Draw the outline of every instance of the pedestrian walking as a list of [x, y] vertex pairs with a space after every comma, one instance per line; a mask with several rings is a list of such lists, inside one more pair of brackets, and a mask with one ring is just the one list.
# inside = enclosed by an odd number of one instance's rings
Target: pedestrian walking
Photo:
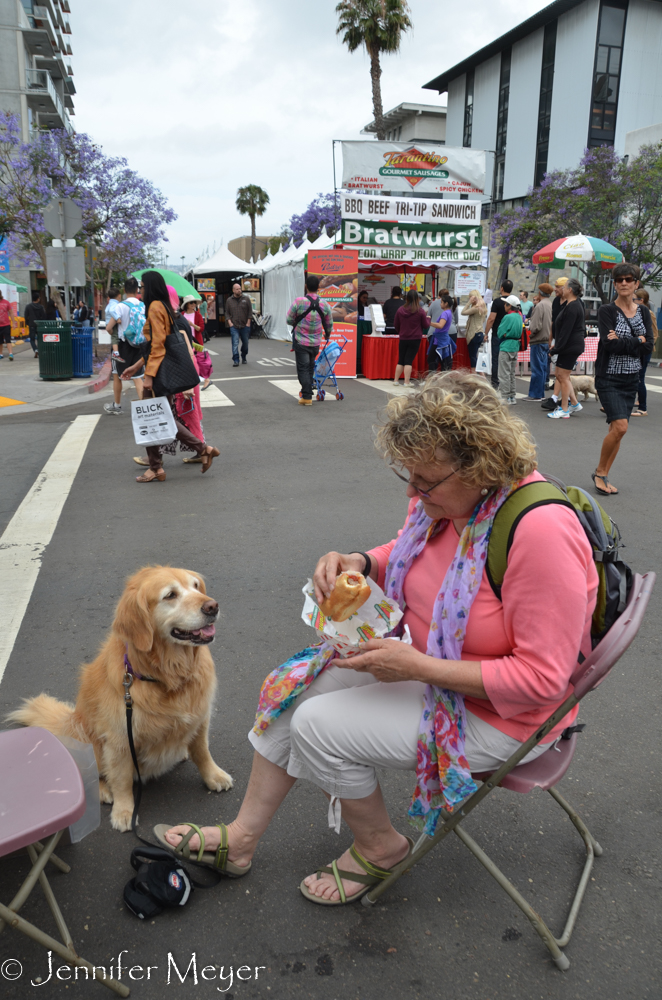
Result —
[[500, 324], [506, 313], [504, 302], [506, 297], [512, 293], [513, 283], [510, 279], [505, 279], [501, 282], [500, 295], [492, 301], [490, 314], [488, 316], [485, 328], [485, 337], [491, 336], [490, 344], [491, 356], [491, 384], [495, 389], [499, 389], [499, 376], [498, 372], [499, 364], [500, 345], [498, 332]]
[[[147, 360], [143, 382], [144, 398], [153, 398], [153, 379], [157, 375], [166, 352], [166, 337], [170, 335], [175, 322], [175, 315], [164, 279], [157, 271], [149, 270], [142, 274], [142, 295], [146, 316], [143, 332], [147, 345]], [[210, 468], [214, 458], [220, 454], [217, 448], [207, 445], [190, 431], [177, 415], [173, 397], [169, 395], [168, 400], [172, 410], [177, 430], [176, 439], [184, 443], [202, 459], [202, 469], [203, 475]], [[150, 467], [147, 472], [136, 478], [136, 482], [143, 483], [166, 480], [160, 448], [157, 444], [146, 449]], [[125, 379], [133, 377], [139, 363], [125, 370], [123, 377]]]
[[198, 301], [194, 295], [185, 295], [182, 301], [182, 314], [190, 325], [193, 337], [196, 343], [202, 346], [204, 342], [204, 321], [198, 307]]
[[8, 348], [8, 360], [14, 361], [11, 339], [11, 305], [0, 292], [0, 361], [4, 358], [5, 344]]
[[470, 362], [471, 371], [475, 374], [478, 351], [484, 340], [484, 327], [487, 315], [487, 306], [478, 290], [471, 290], [469, 300], [462, 310], [462, 315], [468, 316], [465, 332], [465, 336]]
[[517, 355], [520, 349], [523, 324], [519, 298], [512, 294], [503, 298], [504, 310], [504, 317], [500, 320], [498, 329], [499, 345], [498, 368], [499, 390], [504, 403], [510, 405], [516, 405], [516, 394], [515, 371], [517, 360]]
[[[565, 306], [565, 301], [563, 297], [563, 289], [568, 280], [564, 275], [556, 279], [554, 286], [555, 297], [552, 301], [552, 326], [549, 343], [549, 353], [551, 358], [554, 336], [554, 330], [556, 321], [561, 311]], [[541, 408], [551, 411], [555, 410], [560, 396], [560, 383], [555, 376], [552, 397], [541, 402]]]
[[553, 419], [567, 419], [571, 414], [580, 412], [583, 408], [578, 401], [570, 379], [570, 376], [578, 358], [584, 352], [585, 326], [585, 310], [581, 298], [583, 291], [582, 287], [576, 279], [567, 279], [562, 290], [564, 305], [558, 314], [554, 326], [554, 340], [553, 353], [556, 357], [556, 382], [558, 386], [558, 394], [551, 397], [561, 404], [546, 415]]
[[545, 397], [545, 389], [549, 372], [549, 342], [551, 337], [552, 319], [552, 305], [551, 296], [554, 288], [548, 283], [542, 283], [538, 288], [538, 301], [534, 306], [529, 316], [529, 324], [530, 336], [529, 341], [531, 376], [528, 395], [524, 398], [529, 400], [542, 401]]
[[312, 405], [313, 385], [315, 362], [323, 337], [327, 345], [333, 328], [333, 321], [330, 306], [318, 296], [319, 278], [314, 275], [308, 275], [305, 284], [305, 295], [296, 298], [289, 308], [286, 319], [287, 325], [292, 327], [292, 349], [295, 355], [297, 374], [301, 389], [298, 401], [300, 405]]
[[599, 341], [595, 370], [595, 385], [601, 404], [605, 411], [609, 430], [603, 442], [598, 466], [592, 476], [596, 491], [605, 496], [615, 495], [620, 491], [609, 481], [608, 476], [626, 432], [637, 392], [643, 363], [650, 357], [654, 342], [650, 310], [636, 301], [636, 291], [641, 275], [640, 268], [635, 264], [623, 263], [613, 268], [612, 275], [617, 295], [615, 301], [601, 306], [598, 312]]
[[522, 291], [520, 294], [521, 308], [522, 314], [525, 320], [529, 318], [531, 313], [533, 309], [533, 302], [529, 300], [529, 296], [527, 291]]
[[438, 321], [430, 319], [428, 362], [429, 371], [435, 372], [439, 367], [441, 371], [448, 371], [452, 369], [453, 356], [456, 350], [456, 344], [451, 340], [450, 331], [453, 323], [452, 304], [452, 297], [447, 293], [442, 293], [439, 298], [441, 309]]
[[40, 300], [40, 292], [34, 290], [31, 297], [32, 301], [25, 307], [24, 317], [29, 333], [29, 340], [34, 353], [34, 357], [38, 359], [38, 347], [37, 322], [46, 320], [46, 312]]
[[394, 325], [400, 339], [398, 360], [394, 376], [394, 384], [399, 385], [399, 380], [404, 372], [404, 384], [407, 388], [411, 382], [412, 366], [420, 347], [421, 341], [431, 324], [430, 318], [422, 308], [417, 291], [410, 289], [406, 295], [405, 303], [395, 314]]
[[[647, 416], [647, 392], [645, 380], [645, 376], [651, 354], [647, 352], [641, 359], [641, 367], [638, 387], [636, 408], [632, 412], [632, 416]], [[637, 302], [643, 307], [647, 308], [649, 311], [653, 333], [653, 347], [656, 343], [658, 338], [658, 328], [655, 316], [649, 305], [649, 294], [644, 288], [638, 288], [635, 294]]]
[[239, 346], [241, 341], [241, 364], [247, 364], [247, 360], [252, 314], [252, 306], [250, 298], [242, 293], [240, 284], [236, 282], [233, 286], [232, 295], [227, 298], [225, 304], [225, 317], [231, 333], [233, 367], [239, 366], [240, 351]]
[[[113, 381], [113, 403], [104, 404], [104, 410], [107, 414], [117, 416], [121, 414], [122, 375], [127, 368], [143, 361], [143, 352], [140, 346], [143, 342], [143, 329], [145, 321], [145, 307], [138, 297], [139, 284], [136, 278], [130, 277], [124, 283], [125, 300], [119, 301], [120, 290], [113, 286], [109, 290], [109, 300], [105, 310], [106, 322], [106, 332], [111, 334], [111, 370]], [[142, 398], [143, 388], [142, 377], [143, 369], [140, 363], [133, 380], [138, 397]]]
[[383, 304], [383, 313], [385, 321], [385, 335], [396, 335], [395, 324], [394, 326], [395, 315], [402, 304], [401, 286], [397, 285], [391, 289], [391, 297]]

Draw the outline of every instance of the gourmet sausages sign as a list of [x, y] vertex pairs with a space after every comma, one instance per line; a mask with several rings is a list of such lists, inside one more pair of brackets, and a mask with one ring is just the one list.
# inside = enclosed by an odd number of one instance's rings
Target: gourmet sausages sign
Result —
[[434, 263], [481, 263], [482, 226], [461, 226], [450, 224], [417, 224], [409, 225], [398, 222], [381, 222], [371, 223], [355, 219], [342, 219], [342, 242], [345, 247], [354, 247], [358, 249], [359, 260], [376, 261]]
[[484, 193], [486, 172], [485, 151], [461, 147], [451, 147], [425, 143], [404, 143], [380, 141], [351, 141], [342, 143], [343, 170], [342, 175], [342, 187], [347, 190], [380, 193], [438, 193], [478, 195]]

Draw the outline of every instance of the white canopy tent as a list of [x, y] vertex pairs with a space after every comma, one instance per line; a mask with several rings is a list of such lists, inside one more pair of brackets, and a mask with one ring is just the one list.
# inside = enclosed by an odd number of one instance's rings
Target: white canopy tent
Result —
[[223, 272], [236, 276], [251, 273], [252, 266], [232, 253], [226, 247], [222, 247], [207, 260], [198, 265], [193, 268], [193, 274], [197, 277], [201, 277], [205, 275]]
[[272, 316], [268, 334], [271, 339], [287, 341], [291, 340], [291, 330], [286, 321], [287, 312], [293, 300], [303, 294], [304, 286], [304, 264], [306, 255], [310, 249], [327, 249], [334, 245], [335, 238], [322, 233], [314, 242], [306, 238], [298, 248], [293, 243], [285, 250], [280, 249], [277, 254], [256, 263], [254, 273], [262, 274], [262, 291], [263, 313]]

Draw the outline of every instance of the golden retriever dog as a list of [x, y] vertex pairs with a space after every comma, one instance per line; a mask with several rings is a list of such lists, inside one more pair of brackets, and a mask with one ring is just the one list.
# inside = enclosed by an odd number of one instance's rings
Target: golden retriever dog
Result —
[[571, 374], [570, 379], [576, 395], [581, 392], [584, 394], [584, 401], [588, 400], [589, 395], [594, 395], [597, 401], [598, 395], [595, 388], [594, 377], [583, 375], [572, 376]]
[[158, 777], [171, 769], [176, 763], [191, 757], [207, 787], [214, 791], [228, 790], [233, 784], [232, 777], [215, 764], [208, 747], [208, 727], [216, 686], [215, 668], [208, 646], [214, 640], [218, 603], [207, 596], [203, 579], [192, 571], [157, 565], [141, 569], [129, 579], [117, 607], [111, 632], [94, 662], [83, 666], [76, 704], [62, 702], [44, 693], [24, 701], [23, 706], [8, 716], [8, 721], [48, 729], [57, 736], [64, 735], [93, 744], [100, 777], [101, 802], [112, 803], [111, 826], [122, 833], [132, 828], [134, 768], [128, 742], [123, 682], [125, 651], [135, 676], [130, 691], [133, 702], [133, 734], [142, 780]]

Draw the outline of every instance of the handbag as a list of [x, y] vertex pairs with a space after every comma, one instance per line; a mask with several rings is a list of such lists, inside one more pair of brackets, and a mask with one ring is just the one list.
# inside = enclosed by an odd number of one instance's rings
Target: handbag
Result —
[[491, 376], [491, 354], [484, 340], [483, 343], [479, 349], [477, 355], [476, 368], [476, 372]]
[[174, 441], [177, 436], [177, 428], [168, 397], [160, 397], [152, 398], [146, 397], [141, 400], [131, 400], [131, 414], [135, 440], [136, 444], [146, 447], [154, 445], [165, 445]]
[[153, 378], [153, 387], [154, 395], [158, 397], [174, 395], [195, 387], [199, 382], [199, 375], [196, 367], [190, 355], [183, 333], [173, 324], [170, 332], [165, 339], [165, 355], [156, 374]]
[[213, 367], [210, 356], [208, 351], [202, 350], [196, 353], [196, 359], [200, 375], [205, 379], [210, 377], [213, 371]]

